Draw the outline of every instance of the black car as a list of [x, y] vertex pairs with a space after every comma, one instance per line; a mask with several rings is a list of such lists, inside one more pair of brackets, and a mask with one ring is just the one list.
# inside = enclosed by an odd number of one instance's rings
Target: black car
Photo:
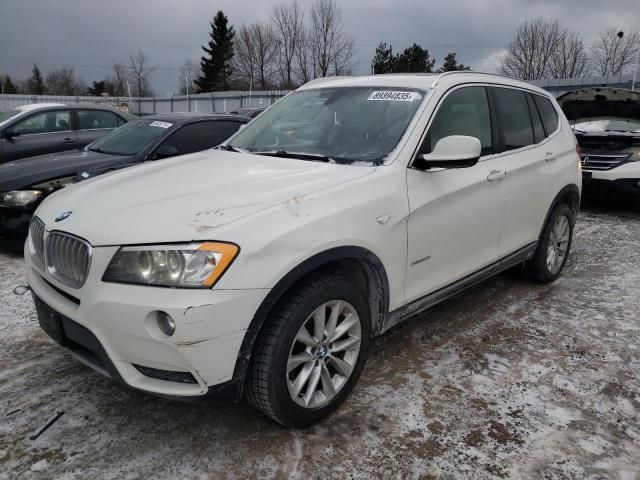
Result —
[[18, 159], [79, 148], [83, 147], [116, 128], [136, 118], [135, 116], [120, 110], [106, 106], [94, 104], [82, 105], [69, 105], [50, 103], [23, 105], [14, 110], [0, 113], [0, 164]]
[[249, 107], [236, 109], [226, 113], [244, 116], [252, 119], [256, 117], [265, 110], [265, 106], [255, 106], [253, 107]]
[[104, 136], [81, 150], [41, 156], [8, 163], [0, 164], [0, 246], [12, 249], [20, 249], [27, 235], [29, 221], [37, 205], [50, 193], [66, 185], [104, 173], [140, 163], [191, 153], [213, 147], [223, 142], [250, 120], [244, 117], [227, 115], [176, 113], [175, 114], [155, 115], [132, 121]]

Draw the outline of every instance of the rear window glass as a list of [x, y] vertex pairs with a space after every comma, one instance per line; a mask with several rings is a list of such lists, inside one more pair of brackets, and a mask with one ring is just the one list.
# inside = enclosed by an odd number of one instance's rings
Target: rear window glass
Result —
[[534, 98], [539, 110], [545, 130], [547, 136], [551, 135], [557, 129], [558, 125], [558, 115], [550, 100], [546, 98], [539, 95], [534, 95]]
[[534, 143], [533, 130], [525, 93], [519, 90], [503, 88], [494, 88], [495, 99], [504, 137], [504, 150], [506, 151], [521, 148], [530, 145]]
[[545, 137], [544, 129], [542, 123], [538, 110], [534, 102], [533, 98], [531, 94], [526, 94], [530, 112], [534, 131], [535, 142], [538, 143], [542, 141]]
[[79, 129], [83, 130], [92, 129], [105, 129], [116, 128], [118, 125], [116, 116], [113, 112], [94, 110], [78, 110]]

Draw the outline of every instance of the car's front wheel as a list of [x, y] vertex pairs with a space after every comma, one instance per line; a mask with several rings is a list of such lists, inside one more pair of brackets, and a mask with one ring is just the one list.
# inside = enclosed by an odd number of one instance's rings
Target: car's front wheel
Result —
[[270, 418], [286, 426], [305, 427], [318, 421], [336, 409], [348, 395], [359, 377], [367, 357], [371, 321], [368, 303], [362, 294], [348, 278], [338, 273], [324, 273], [310, 278], [289, 292], [268, 319], [258, 339], [247, 380], [247, 393], [251, 403]]

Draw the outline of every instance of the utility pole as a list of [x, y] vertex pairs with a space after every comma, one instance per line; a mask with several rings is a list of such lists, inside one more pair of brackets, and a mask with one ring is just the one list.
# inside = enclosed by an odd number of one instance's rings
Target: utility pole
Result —
[[640, 46], [637, 46], [636, 48], [635, 63], [633, 75], [631, 91], [635, 91], [636, 76], [637, 76], [639, 58], [640, 54]]

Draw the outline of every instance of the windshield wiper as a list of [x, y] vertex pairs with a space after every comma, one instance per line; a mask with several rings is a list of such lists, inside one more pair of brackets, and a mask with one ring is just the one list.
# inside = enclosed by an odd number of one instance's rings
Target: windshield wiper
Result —
[[87, 148], [87, 150], [100, 153], [105, 153], [102, 149], [102, 148], [97, 147], [99, 148]]
[[250, 153], [257, 155], [261, 155], [272, 156], [282, 158], [288, 158], [305, 160], [314, 161], [326, 162], [327, 163], [332, 161], [332, 159], [324, 155], [320, 154], [307, 153], [295, 152], [290, 152], [283, 150], [270, 150], [272, 151], [264, 150], [254, 151]]
[[238, 153], [249, 153], [249, 151], [229, 144], [230, 145], [220, 145], [214, 148], [216, 149], [233, 152]]

